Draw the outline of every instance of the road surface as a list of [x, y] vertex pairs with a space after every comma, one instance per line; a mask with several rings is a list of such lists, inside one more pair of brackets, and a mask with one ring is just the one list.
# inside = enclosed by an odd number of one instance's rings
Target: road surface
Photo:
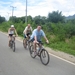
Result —
[[17, 40], [16, 41], [16, 50], [14, 53], [8, 46], [8, 37], [4, 34], [1, 32], [0, 33], [0, 75], [75, 75], [75, 65], [62, 60], [50, 55], [50, 63], [46, 66], [43, 65], [40, 60], [39, 57], [34, 58], [36, 59], [31, 58], [31, 57], [28, 50], [25, 50], [23, 47], [22, 42], [21, 42]]

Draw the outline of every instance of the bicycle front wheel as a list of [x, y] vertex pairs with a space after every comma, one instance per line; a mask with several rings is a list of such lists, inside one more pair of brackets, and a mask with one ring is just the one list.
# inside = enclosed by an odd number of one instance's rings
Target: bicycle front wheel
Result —
[[48, 52], [44, 49], [42, 49], [42, 51], [40, 53], [40, 59], [42, 63], [42, 64], [47, 65], [49, 63], [50, 59]]
[[31, 57], [34, 58], [36, 57], [34, 53], [34, 49], [32, 44], [29, 49]]
[[14, 53], [15, 51], [15, 42], [13, 42], [12, 47]]
[[25, 39], [23, 39], [23, 45], [26, 50], [27, 48], [27, 40]]

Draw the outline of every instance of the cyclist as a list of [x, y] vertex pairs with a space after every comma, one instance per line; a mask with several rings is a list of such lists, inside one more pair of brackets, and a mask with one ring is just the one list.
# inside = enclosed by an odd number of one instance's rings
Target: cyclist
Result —
[[8, 30], [8, 31], [9, 43], [8, 45], [10, 46], [10, 42], [12, 37], [12, 35], [15, 39], [14, 35], [15, 33], [17, 37], [18, 36], [17, 32], [14, 26], [15, 25], [11, 25], [11, 26]]
[[34, 46], [34, 52], [36, 56], [36, 44], [40, 42], [41, 42], [42, 35], [48, 44], [49, 42], [46, 36], [45, 35], [44, 31], [42, 30], [40, 25], [38, 26], [37, 27], [37, 28], [33, 30], [32, 34], [30, 38], [30, 41], [32, 41]]
[[28, 24], [25, 28], [23, 32], [24, 36], [25, 39], [28, 35], [30, 35], [31, 31], [32, 33], [32, 28], [30, 24]]

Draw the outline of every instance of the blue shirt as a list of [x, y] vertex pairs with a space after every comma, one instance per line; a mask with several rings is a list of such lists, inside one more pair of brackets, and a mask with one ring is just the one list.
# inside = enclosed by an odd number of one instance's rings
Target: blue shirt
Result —
[[39, 31], [36, 29], [34, 29], [30, 38], [31, 39], [33, 39], [35, 35], [37, 37], [37, 41], [38, 39], [40, 42], [42, 35], [44, 38], [45, 34], [44, 31], [42, 29]]

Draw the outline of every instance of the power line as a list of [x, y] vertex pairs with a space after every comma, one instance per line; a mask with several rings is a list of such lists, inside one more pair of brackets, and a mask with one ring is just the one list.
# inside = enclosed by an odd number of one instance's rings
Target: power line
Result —
[[9, 6], [12, 8], [12, 23], [13, 21], [13, 16], [14, 8], [17, 8], [13, 6]]
[[25, 21], [27, 25], [27, 0], [26, 1], [26, 16]]
[[13, 16], [14, 8], [17, 8], [13, 6], [9, 6], [12, 8], [12, 18]]

